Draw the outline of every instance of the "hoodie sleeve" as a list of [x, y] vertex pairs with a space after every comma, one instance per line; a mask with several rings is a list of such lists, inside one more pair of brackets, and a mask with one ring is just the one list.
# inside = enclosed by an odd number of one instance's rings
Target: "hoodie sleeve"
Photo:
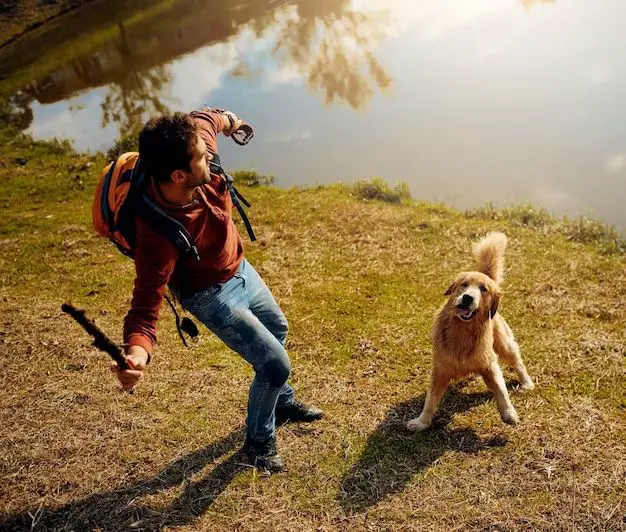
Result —
[[217, 153], [217, 134], [230, 127], [230, 121], [224, 114], [204, 110], [202, 111], [195, 111], [189, 114], [194, 120], [198, 128], [198, 132], [206, 144], [208, 149], [213, 153]]
[[124, 320], [124, 343], [129, 346], [140, 345], [151, 355], [157, 339], [156, 334], [156, 325], [167, 285], [174, 270], [179, 253], [175, 246], [165, 237], [154, 231], [142, 219], [137, 219], [137, 227], [135, 247], [135, 264], [136, 274], [132, 299], [130, 309]]

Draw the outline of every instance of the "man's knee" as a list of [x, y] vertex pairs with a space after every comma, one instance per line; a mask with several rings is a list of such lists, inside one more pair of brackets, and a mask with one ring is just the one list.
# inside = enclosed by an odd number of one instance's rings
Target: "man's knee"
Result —
[[284, 346], [289, 331], [289, 327], [287, 319], [283, 315], [279, 321], [277, 325], [276, 337]]
[[272, 386], [279, 387], [285, 383], [290, 375], [291, 369], [290, 363], [288, 359], [277, 358], [273, 358], [263, 365], [262, 369], [262, 373]]

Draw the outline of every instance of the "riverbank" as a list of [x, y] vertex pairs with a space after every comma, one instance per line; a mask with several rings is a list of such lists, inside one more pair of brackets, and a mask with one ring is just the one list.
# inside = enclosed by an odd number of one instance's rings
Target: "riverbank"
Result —
[[[292, 380], [302, 400], [323, 406], [328, 416], [317, 425], [281, 427], [277, 438], [288, 470], [268, 479], [240, 466], [235, 450], [242, 444], [249, 368], [205, 330], [192, 350], [181, 347], [169, 311], [162, 311], [159, 348], [143, 384], [133, 396], [118, 392], [105, 356], [91, 348], [83, 332], [59, 310], [67, 299], [85, 308], [117, 340], [132, 289], [133, 265], [90, 228], [91, 197], [105, 156], [77, 154], [67, 142], [39, 142], [5, 128], [0, 134], [0, 241], [4, 249], [0, 257], [0, 402], [2, 411], [0, 528], [139, 529], [271, 530], [490, 529], [618, 530], [623, 524], [626, 424], [624, 383], [626, 263], [621, 241], [610, 228], [595, 222], [558, 220], [529, 207], [461, 213], [445, 206], [410, 200], [403, 187], [394, 189], [381, 182], [304, 188], [242, 187], [254, 206], [249, 213], [260, 241], [246, 244], [247, 256], [265, 278], [290, 321], [289, 349], [294, 369]], [[471, 265], [471, 243], [491, 229], [505, 231], [510, 241], [501, 310], [516, 333], [536, 389], [528, 394], [516, 391], [512, 372], [505, 372], [521, 422], [516, 428], [501, 424], [492, 396], [480, 381], [465, 382], [448, 393], [434, 428], [417, 436], [404, 431], [404, 422], [421, 411], [430, 368], [429, 328], [451, 278]]]

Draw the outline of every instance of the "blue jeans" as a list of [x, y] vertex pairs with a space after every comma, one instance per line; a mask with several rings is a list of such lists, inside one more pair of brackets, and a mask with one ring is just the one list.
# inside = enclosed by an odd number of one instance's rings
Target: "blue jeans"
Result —
[[254, 440], [261, 441], [275, 436], [275, 407], [289, 406], [294, 401], [294, 390], [286, 383], [291, 370], [289, 356], [284, 347], [288, 331], [288, 322], [270, 291], [255, 269], [244, 259], [233, 277], [226, 281], [182, 298], [182, 305], [229, 347], [241, 355], [254, 368], [255, 376], [249, 391], [247, 424], [249, 437]]

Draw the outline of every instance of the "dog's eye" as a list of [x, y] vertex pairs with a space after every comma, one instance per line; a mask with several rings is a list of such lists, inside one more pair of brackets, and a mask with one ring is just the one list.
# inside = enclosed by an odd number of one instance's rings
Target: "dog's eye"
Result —
[[462, 288], [466, 288], [470, 285], [466, 282], [462, 282], [461, 284], [460, 282], [460, 287]]
[[480, 287], [479, 288], [482, 293], [486, 292], [487, 290], [486, 286], [482, 284], [478, 286]]

